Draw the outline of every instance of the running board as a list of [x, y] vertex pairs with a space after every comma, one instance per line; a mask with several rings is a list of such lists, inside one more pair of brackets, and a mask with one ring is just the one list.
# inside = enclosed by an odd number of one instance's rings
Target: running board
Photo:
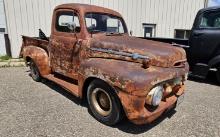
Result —
[[76, 96], [79, 97], [78, 87], [79, 86], [73, 83], [68, 82], [62, 79], [58, 78], [51, 74], [47, 75], [41, 76], [49, 80], [54, 82], [55, 83], [59, 85], [70, 92], [71, 93]]

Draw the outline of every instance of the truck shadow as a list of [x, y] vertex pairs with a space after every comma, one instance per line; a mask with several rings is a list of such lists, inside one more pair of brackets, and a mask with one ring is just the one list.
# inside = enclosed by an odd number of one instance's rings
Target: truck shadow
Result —
[[167, 112], [162, 115], [157, 119], [153, 122], [149, 124], [141, 125], [136, 125], [132, 123], [126, 118], [120, 122], [120, 123], [115, 126], [115, 128], [117, 128], [122, 131], [127, 133], [134, 134], [140, 134], [148, 131], [157, 126], [164, 120], [168, 118], [170, 118], [177, 112], [174, 110], [170, 110], [172, 111]]
[[83, 101], [79, 98], [73, 95], [69, 92], [60, 86], [53, 82], [45, 79], [44, 79], [40, 82], [42, 83], [53, 90], [62, 95], [73, 102], [74, 103], [78, 105], [82, 105], [82, 106], [86, 107], [86, 104], [82, 102]]
[[207, 76], [206, 79], [203, 79], [192, 76], [189, 76], [188, 80], [191, 81], [202, 83], [213, 85], [218, 86], [220, 86], [220, 85], [217, 80], [216, 76], [216, 72], [214, 71], [210, 71]]

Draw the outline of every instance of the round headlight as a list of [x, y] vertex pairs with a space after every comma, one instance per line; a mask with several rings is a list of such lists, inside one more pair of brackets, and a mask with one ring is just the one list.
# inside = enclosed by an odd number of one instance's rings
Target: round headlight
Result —
[[160, 103], [162, 99], [163, 95], [163, 90], [164, 92], [163, 86], [159, 85], [159, 86], [154, 87], [149, 93], [147, 97], [147, 101], [148, 105], [149, 103], [154, 106], [158, 106]]

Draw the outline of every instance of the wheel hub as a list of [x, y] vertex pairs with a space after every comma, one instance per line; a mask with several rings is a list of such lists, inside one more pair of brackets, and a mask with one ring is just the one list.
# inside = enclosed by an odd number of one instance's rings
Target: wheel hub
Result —
[[101, 88], [98, 88], [94, 89], [91, 95], [91, 101], [94, 107], [99, 114], [103, 116], [108, 116], [112, 110], [112, 104], [111, 99], [108, 93], [102, 89]]
[[109, 110], [110, 107], [110, 103], [108, 97], [105, 95], [107, 94], [101, 93], [100, 94], [98, 97], [98, 101], [101, 107], [106, 110]]

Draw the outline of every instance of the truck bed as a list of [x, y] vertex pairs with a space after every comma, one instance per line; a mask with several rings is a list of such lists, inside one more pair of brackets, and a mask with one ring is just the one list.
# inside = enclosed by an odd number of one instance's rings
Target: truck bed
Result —
[[22, 49], [24, 48], [22, 47], [30, 46], [34, 46], [42, 48], [46, 51], [48, 52], [49, 41], [41, 39], [38, 37], [34, 37], [22, 36], [23, 42], [21, 50]]

